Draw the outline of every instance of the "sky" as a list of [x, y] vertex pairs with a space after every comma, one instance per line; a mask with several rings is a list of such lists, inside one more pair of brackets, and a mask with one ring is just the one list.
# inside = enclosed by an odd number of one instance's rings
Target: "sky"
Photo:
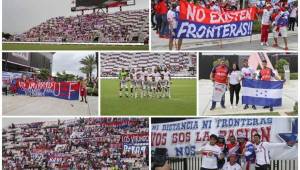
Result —
[[[71, 12], [71, 7], [74, 6], [71, 2], [73, 0], [2, 0], [2, 14], [3, 22], [2, 31], [4, 32], [13, 34], [25, 32], [34, 26], [46, 21], [48, 19], [59, 16], [66, 16], [77, 15], [78, 13]], [[149, 0], [135, 0], [137, 5], [133, 6], [124, 7], [123, 10], [144, 9], [148, 8], [149, 4]], [[118, 11], [118, 7], [110, 10], [111, 11]]]
[[[52, 70], [52, 75], [55, 76], [57, 72], [61, 72], [65, 70], [66, 72], [67, 73], [77, 75], [84, 77], [85, 77], [85, 74], [81, 73], [80, 68], [84, 65], [81, 65], [79, 61], [83, 58], [89, 54], [95, 54], [95, 52], [72, 52], [74, 53], [66, 52], [58, 52], [53, 55]], [[96, 68], [94, 71], [94, 76], [96, 76]]]
[[[17, 124], [26, 123], [30, 123], [42, 121], [57, 121], [58, 119], [57, 117], [47, 117], [43, 118], [33, 117], [23, 117], [21, 118], [3, 118], [2, 123], [2, 127], [5, 128], [9, 126], [13, 123]], [[59, 119], [62, 120], [66, 120], [75, 119], [72, 117], [60, 117]]]

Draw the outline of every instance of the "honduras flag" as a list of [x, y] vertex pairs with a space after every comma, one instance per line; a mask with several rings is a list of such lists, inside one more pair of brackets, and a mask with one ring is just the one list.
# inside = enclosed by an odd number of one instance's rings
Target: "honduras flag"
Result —
[[282, 104], [282, 97], [283, 81], [266, 81], [258, 80], [244, 79], [242, 83], [242, 103], [244, 104], [262, 106], [281, 106]]

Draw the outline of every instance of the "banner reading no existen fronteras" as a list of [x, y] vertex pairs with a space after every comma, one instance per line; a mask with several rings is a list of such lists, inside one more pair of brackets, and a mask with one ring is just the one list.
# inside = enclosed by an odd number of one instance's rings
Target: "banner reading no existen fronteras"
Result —
[[256, 8], [248, 8], [240, 10], [234, 11], [219, 12], [204, 8], [198, 5], [195, 5], [184, 0], [180, 1], [180, 2], [180, 13], [177, 27], [175, 31], [176, 38], [204, 39], [213, 39], [230, 38], [237, 37], [248, 36], [252, 35], [252, 28], [256, 13]]
[[297, 140], [298, 132], [298, 119], [284, 118], [203, 118], [199, 119], [189, 119], [167, 123], [156, 124], [152, 124], [151, 133], [151, 144], [152, 148], [167, 148], [169, 157], [192, 157], [197, 155], [196, 152], [209, 141], [209, 136], [212, 134], [219, 134], [224, 136], [226, 140], [231, 136], [237, 137], [239, 134], [243, 134], [251, 141], [254, 134], [259, 133], [261, 136], [262, 141], [273, 143], [280, 143], [280, 147], [277, 144], [275, 148], [271, 148], [270, 153], [272, 159], [282, 159], [291, 160], [298, 159], [298, 144], [290, 148], [286, 143], [292, 138]]

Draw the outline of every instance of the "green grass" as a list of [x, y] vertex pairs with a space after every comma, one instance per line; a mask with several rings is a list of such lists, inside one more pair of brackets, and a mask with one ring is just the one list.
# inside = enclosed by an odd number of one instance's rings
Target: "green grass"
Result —
[[146, 50], [148, 51], [149, 50], [149, 46], [147, 45], [98, 45], [74, 44], [34, 44], [10, 43], [3, 43], [2, 48], [4, 50], [30, 50], [32, 51], [37, 50], [41, 51], [39, 50]]
[[277, 112], [263, 112], [261, 113], [252, 113], [246, 114], [248, 113], [244, 114], [229, 114], [227, 115], [227, 114], [223, 116], [280, 116], [281, 115]]
[[143, 115], [147, 116], [156, 115], [180, 116], [191, 115], [196, 115], [196, 79], [176, 79], [172, 81], [171, 90], [171, 98], [169, 99], [146, 98], [140, 99], [128, 98], [124, 97], [120, 98], [119, 96], [119, 81], [115, 79], [114, 80], [108, 79], [101, 79], [101, 115]]

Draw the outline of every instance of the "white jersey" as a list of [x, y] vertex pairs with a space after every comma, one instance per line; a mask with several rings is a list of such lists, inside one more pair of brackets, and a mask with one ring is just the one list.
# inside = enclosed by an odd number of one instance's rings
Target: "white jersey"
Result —
[[135, 87], [136, 85], [136, 79], [132, 78], [131, 80], [130, 78], [130, 83], [131, 87]]
[[158, 82], [161, 78], [161, 74], [157, 72], [158, 73], [154, 73], [151, 75], [155, 77], [155, 81]]
[[154, 81], [151, 80], [150, 83], [150, 88], [152, 89], [156, 89], [157, 87], [158, 82]]
[[286, 146], [288, 147], [286, 143], [273, 143], [265, 142], [261, 142], [257, 145], [258, 144], [254, 144], [256, 157], [256, 164], [261, 165], [270, 164], [270, 157], [269, 153], [272, 146], [273, 147]]
[[170, 81], [170, 76], [171, 76], [169, 71], [165, 71], [167, 72], [163, 71], [162, 74], [163, 76], [164, 74], [164, 79], [167, 79], [165, 80]]
[[243, 67], [241, 71], [242, 73], [242, 77], [246, 79], [253, 79], [255, 72], [255, 70], [250, 67], [245, 68], [247, 67]]
[[139, 88], [141, 88], [143, 84], [143, 80], [140, 78], [138, 79], [136, 79], [136, 86]]
[[150, 86], [151, 82], [149, 80], [145, 80], [144, 82], [143, 80], [143, 88], [145, 89], [146, 88], [150, 88]]
[[[208, 142], [206, 145], [200, 148], [200, 151], [201, 149], [203, 153], [202, 156], [202, 166], [203, 168], [212, 169], [216, 169], [218, 168], [217, 163], [217, 157], [219, 157], [221, 153], [221, 150], [219, 146], [215, 145], [210, 145]], [[214, 153], [213, 154], [212, 156], [209, 156], [206, 154], [210, 152]]]
[[138, 74], [140, 74], [140, 76], [144, 82], [145, 80], [145, 78], [143, 77], [147, 76], [148, 78], [148, 71], [144, 71], [143, 73], [143, 71], [139, 71]]
[[161, 78], [158, 83], [159, 83], [161, 87], [167, 87], [168, 83], [168, 80], [164, 79], [162, 80]]
[[242, 170], [241, 166], [237, 163], [236, 163], [232, 165], [228, 162], [226, 162], [223, 167], [222, 170]]

